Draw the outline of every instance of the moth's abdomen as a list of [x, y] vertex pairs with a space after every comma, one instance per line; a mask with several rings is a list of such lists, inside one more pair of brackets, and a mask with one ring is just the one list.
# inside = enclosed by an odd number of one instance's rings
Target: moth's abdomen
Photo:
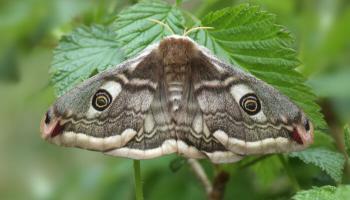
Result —
[[165, 77], [165, 83], [167, 95], [166, 94], [167, 98], [168, 107], [170, 112], [175, 112], [181, 109], [181, 106], [184, 94], [184, 89], [186, 82], [186, 72], [188, 67], [185, 65], [166, 65], [165, 67], [164, 65]]

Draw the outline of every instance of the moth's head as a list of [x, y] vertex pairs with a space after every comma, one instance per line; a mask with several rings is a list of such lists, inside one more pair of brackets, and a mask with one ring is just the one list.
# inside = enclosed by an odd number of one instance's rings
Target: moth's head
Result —
[[[287, 97], [269, 85], [253, 77], [243, 75], [237, 83], [232, 85], [230, 89], [230, 93], [234, 98], [240, 110], [242, 121], [247, 125], [246, 133], [247, 141], [251, 141], [256, 140], [262, 143], [263, 148], [268, 148], [264, 151], [271, 152], [286, 152], [300, 150], [304, 149], [313, 143], [313, 125], [304, 112]], [[277, 150], [269, 148], [272, 144], [278, 147]]]

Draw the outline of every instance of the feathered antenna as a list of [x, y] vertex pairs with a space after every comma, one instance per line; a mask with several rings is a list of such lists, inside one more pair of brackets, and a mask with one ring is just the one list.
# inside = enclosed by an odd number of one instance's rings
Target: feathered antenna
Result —
[[209, 29], [215, 29], [213, 27], [209, 27], [200, 26], [192, 28], [187, 31], [184, 31], [183, 37], [184, 36], [186, 36], [190, 33], [195, 31]]
[[171, 29], [169, 25], [164, 23], [164, 22], [154, 19], [148, 19], [148, 20], [161, 25], [168, 29], [172, 34], [175, 34], [175, 32]]

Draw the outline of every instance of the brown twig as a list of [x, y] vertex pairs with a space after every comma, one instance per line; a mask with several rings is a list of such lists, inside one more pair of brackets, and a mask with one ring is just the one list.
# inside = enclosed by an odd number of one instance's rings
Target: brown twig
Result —
[[229, 173], [228, 173], [224, 171], [219, 171], [219, 172], [215, 177], [213, 183], [213, 189], [209, 196], [208, 197], [209, 200], [219, 200], [223, 199], [226, 185], [229, 180]]
[[197, 160], [193, 159], [188, 159], [188, 162], [192, 170], [205, 189], [207, 196], [209, 200], [219, 200], [223, 199], [226, 183], [227, 183], [229, 179], [229, 175], [227, 172], [223, 171], [222, 170], [218, 172], [214, 178], [213, 183], [210, 181], [203, 168]]

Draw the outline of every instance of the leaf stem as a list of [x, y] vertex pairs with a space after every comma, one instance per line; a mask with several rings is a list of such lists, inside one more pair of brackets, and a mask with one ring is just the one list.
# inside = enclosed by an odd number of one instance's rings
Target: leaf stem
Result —
[[138, 160], [134, 160], [133, 162], [134, 172], [135, 186], [135, 190], [136, 200], [143, 200], [143, 194], [142, 183], [141, 176], [140, 161]]
[[296, 192], [300, 190], [301, 189], [299, 184], [289, 165], [287, 160], [284, 155], [280, 154], [279, 153], [278, 157], [284, 167], [293, 187]]

